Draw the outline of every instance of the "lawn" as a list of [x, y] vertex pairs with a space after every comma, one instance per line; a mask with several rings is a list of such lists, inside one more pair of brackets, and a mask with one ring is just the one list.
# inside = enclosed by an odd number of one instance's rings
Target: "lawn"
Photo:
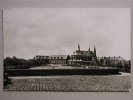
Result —
[[129, 75], [117, 75], [99, 76], [93, 76], [89, 75], [84, 76], [80, 75], [74, 75], [70, 76], [71, 75], [67, 76], [57, 76], [33, 77], [23, 77], [13, 78], [12, 83], [4, 87], [4, 90], [7, 91], [55, 91], [60, 92], [58, 91], [67, 92], [87, 92], [102, 91], [100, 92], [109, 91], [107, 92], [115, 91], [119, 91], [123, 92], [125, 91], [129, 91], [131, 87], [131, 83], [130, 82], [131, 76]]

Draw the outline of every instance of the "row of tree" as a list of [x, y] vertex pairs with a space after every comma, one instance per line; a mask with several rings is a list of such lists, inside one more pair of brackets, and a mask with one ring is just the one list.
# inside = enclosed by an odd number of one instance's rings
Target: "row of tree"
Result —
[[36, 59], [28, 59], [30, 60], [20, 59], [15, 57], [11, 58], [10, 57], [6, 57], [4, 60], [4, 68], [7, 69], [27, 69], [31, 67], [44, 65], [48, 63], [48, 60]]
[[113, 67], [121, 69], [120, 70], [120, 71], [127, 72], [131, 72], [131, 61], [129, 60], [114, 60], [107, 58], [103, 58], [99, 60], [98, 61], [98, 65], [102, 66]]

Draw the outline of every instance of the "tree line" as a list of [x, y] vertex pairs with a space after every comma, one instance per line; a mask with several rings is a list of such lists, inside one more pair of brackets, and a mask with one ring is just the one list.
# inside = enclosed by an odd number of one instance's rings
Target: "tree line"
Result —
[[98, 64], [101, 66], [113, 67], [118, 68], [121, 70], [119, 71], [127, 72], [131, 72], [131, 60], [117, 60], [119, 59], [114, 60], [107, 57], [105, 57], [103, 58], [99, 60], [98, 59]]
[[48, 62], [48, 60], [38, 59], [30, 59], [28, 60], [17, 58], [14, 56], [15, 57], [10, 58], [12, 57], [6, 57], [4, 60], [4, 69], [28, 69], [32, 67], [37, 66], [46, 65]]

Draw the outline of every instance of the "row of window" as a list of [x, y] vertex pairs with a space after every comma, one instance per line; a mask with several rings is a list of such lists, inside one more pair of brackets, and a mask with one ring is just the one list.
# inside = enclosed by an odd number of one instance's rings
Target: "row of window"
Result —
[[51, 59], [63, 59], [63, 57], [51, 57]]
[[88, 56], [72, 56], [71, 59], [92, 59], [92, 57]]
[[[48, 59], [48, 57], [44, 57], [38, 56], [40, 57], [36, 57], [36, 59]], [[63, 57], [50, 57], [50, 59], [63, 59]]]
[[89, 54], [89, 52], [78, 52], [78, 54]]
[[49, 62], [52, 64], [66, 64], [66, 61], [57, 61], [53, 60]]

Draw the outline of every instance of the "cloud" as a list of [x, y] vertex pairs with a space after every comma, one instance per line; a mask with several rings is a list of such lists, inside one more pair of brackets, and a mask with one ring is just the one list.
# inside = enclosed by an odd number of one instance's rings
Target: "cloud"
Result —
[[4, 12], [4, 46], [5, 44], [4, 52], [5, 56], [14, 56], [26, 58], [31, 58], [37, 54], [47, 55], [52, 54], [72, 54], [72, 52], [76, 49], [77, 49], [78, 40], [81, 46], [81, 49], [88, 50], [89, 46], [90, 46], [93, 51], [94, 44], [96, 47], [98, 56], [121, 56], [125, 58], [130, 59], [130, 54], [131, 56], [130, 49], [130, 13], [129, 9], [125, 8], [18, 8], [20, 9], [13, 8], [11, 9], [5, 9]]

